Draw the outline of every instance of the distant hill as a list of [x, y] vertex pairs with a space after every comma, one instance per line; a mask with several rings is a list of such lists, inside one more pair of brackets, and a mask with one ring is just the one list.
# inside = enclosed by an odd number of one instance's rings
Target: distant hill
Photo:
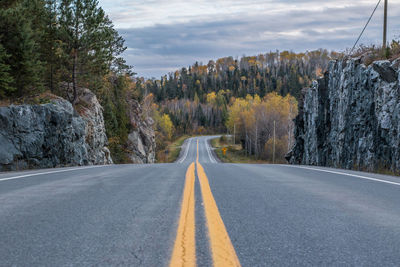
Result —
[[197, 62], [191, 66], [170, 73], [164, 76], [159, 80], [154, 79], [145, 81], [141, 86], [144, 93], [153, 93], [157, 102], [176, 98], [194, 100], [196, 95], [203, 102], [207, 93], [223, 90], [230, 92], [229, 96], [240, 97], [244, 97], [248, 94], [252, 95], [256, 94], [262, 97], [267, 93], [274, 91], [282, 95], [290, 94], [296, 97], [300, 95], [301, 89], [310, 85], [312, 80], [324, 72], [329, 61], [333, 58], [337, 58], [341, 54], [334, 52], [330, 52], [323, 49], [313, 51], [309, 51], [304, 53], [296, 53], [288, 51], [279, 52], [279, 51], [262, 54], [255, 56], [244, 56], [239, 59], [235, 59], [231, 57], [220, 58], [215, 61], [211, 60], [205, 65]]

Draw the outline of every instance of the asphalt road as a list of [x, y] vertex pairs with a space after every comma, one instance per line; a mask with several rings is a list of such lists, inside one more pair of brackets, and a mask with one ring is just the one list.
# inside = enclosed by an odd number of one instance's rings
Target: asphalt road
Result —
[[[198, 137], [186, 141], [178, 162], [171, 164], [134, 165], [119, 165], [27, 171], [0, 174], [0, 266], [168, 266], [179, 234], [178, 226], [182, 220], [183, 191], [194, 197], [195, 229], [195, 255], [198, 266], [211, 266], [215, 263], [213, 237], [210, 216], [220, 217], [229, 238], [223, 241], [231, 244], [241, 266], [400, 266], [400, 178], [373, 174], [316, 167], [277, 165], [223, 164], [216, 160], [207, 142], [208, 137]], [[198, 159], [193, 191], [187, 191], [185, 183], [188, 167]], [[200, 178], [199, 167], [204, 168], [212, 194], [206, 195], [204, 178]], [[212, 210], [212, 199], [217, 204], [219, 210]]]

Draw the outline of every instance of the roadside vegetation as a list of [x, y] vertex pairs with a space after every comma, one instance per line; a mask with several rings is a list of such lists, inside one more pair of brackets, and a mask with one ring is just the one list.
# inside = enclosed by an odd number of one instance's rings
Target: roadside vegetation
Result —
[[257, 94], [253, 97], [249, 95], [245, 98], [239, 98], [234, 100], [228, 111], [228, 119], [226, 125], [230, 133], [234, 134], [236, 143], [240, 144], [241, 148], [241, 153], [248, 157], [258, 160], [264, 160], [270, 162], [280, 163], [286, 162], [284, 156], [292, 146], [294, 142], [294, 138], [293, 134], [294, 128], [294, 119], [297, 115], [297, 102], [295, 98], [290, 95], [283, 97], [274, 92], [267, 94], [264, 98], [260, 98]]
[[[211, 140], [211, 144], [217, 156], [222, 162], [227, 163], [269, 163], [264, 160], [257, 159], [253, 156], [248, 156], [245, 151], [240, 144], [233, 144], [233, 137], [224, 136], [220, 136], [222, 137], [215, 138]], [[224, 148], [226, 148], [226, 153], [222, 153]]]
[[350, 55], [353, 57], [361, 57], [362, 62], [366, 65], [368, 65], [372, 64], [372, 62], [379, 60], [394, 60], [400, 58], [400, 41], [392, 40], [392, 42], [384, 49], [382, 49], [382, 46], [372, 45], [369, 46], [361, 45]]

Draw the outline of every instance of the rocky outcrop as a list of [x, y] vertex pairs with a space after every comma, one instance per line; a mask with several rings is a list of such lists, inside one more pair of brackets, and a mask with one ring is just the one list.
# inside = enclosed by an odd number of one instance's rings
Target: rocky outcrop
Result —
[[79, 101], [77, 104], [77, 108], [81, 116], [85, 122], [85, 142], [87, 146], [88, 156], [88, 161], [92, 164], [113, 164], [111, 157], [109, 149], [107, 148], [108, 142], [105, 127], [103, 113], [103, 109], [98, 100], [95, 94], [88, 89], [82, 88], [79, 90], [78, 97]]
[[130, 132], [128, 136], [128, 142], [127, 146], [128, 156], [130, 160], [134, 163], [155, 163], [155, 158], [156, 149], [155, 134], [153, 128], [154, 120], [153, 122], [152, 118], [143, 114], [142, 109], [140, 105], [137, 101], [133, 99], [129, 99], [128, 102], [129, 107], [128, 108], [129, 118], [132, 130]]
[[362, 58], [352, 58], [354, 59], [332, 61], [324, 77], [315, 82], [311, 88], [305, 89], [299, 103], [299, 113], [295, 121], [295, 145], [286, 157], [289, 162], [295, 164], [305, 164], [374, 171], [384, 169], [389, 169], [396, 172], [400, 172], [400, 73], [399, 68], [400, 60], [390, 61], [376, 61], [366, 67], [362, 62]]
[[35, 105], [24, 105], [4, 107], [0, 107], [0, 171], [33, 168], [41, 168], [78, 165], [107, 164], [112, 163], [109, 151], [106, 147], [107, 143], [102, 112], [96, 97], [88, 90], [83, 90], [80, 95], [80, 102], [78, 106], [79, 114], [69, 102], [61, 98], [54, 99], [49, 104]]

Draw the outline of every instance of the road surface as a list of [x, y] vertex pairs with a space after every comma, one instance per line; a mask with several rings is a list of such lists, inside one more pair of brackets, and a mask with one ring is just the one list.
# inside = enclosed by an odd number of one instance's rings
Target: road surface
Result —
[[392, 266], [400, 264], [400, 179], [395, 177], [316, 167], [279, 165], [220, 164], [212, 153], [207, 141], [210, 137], [200, 137], [187, 140], [177, 162], [172, 164], [132, 165], [118, 165], [40, 170], [0, 174], [0, 266], [182, 266], [182, 262], [189, 266], [236, 266], [320, 266], [333, 265]]

